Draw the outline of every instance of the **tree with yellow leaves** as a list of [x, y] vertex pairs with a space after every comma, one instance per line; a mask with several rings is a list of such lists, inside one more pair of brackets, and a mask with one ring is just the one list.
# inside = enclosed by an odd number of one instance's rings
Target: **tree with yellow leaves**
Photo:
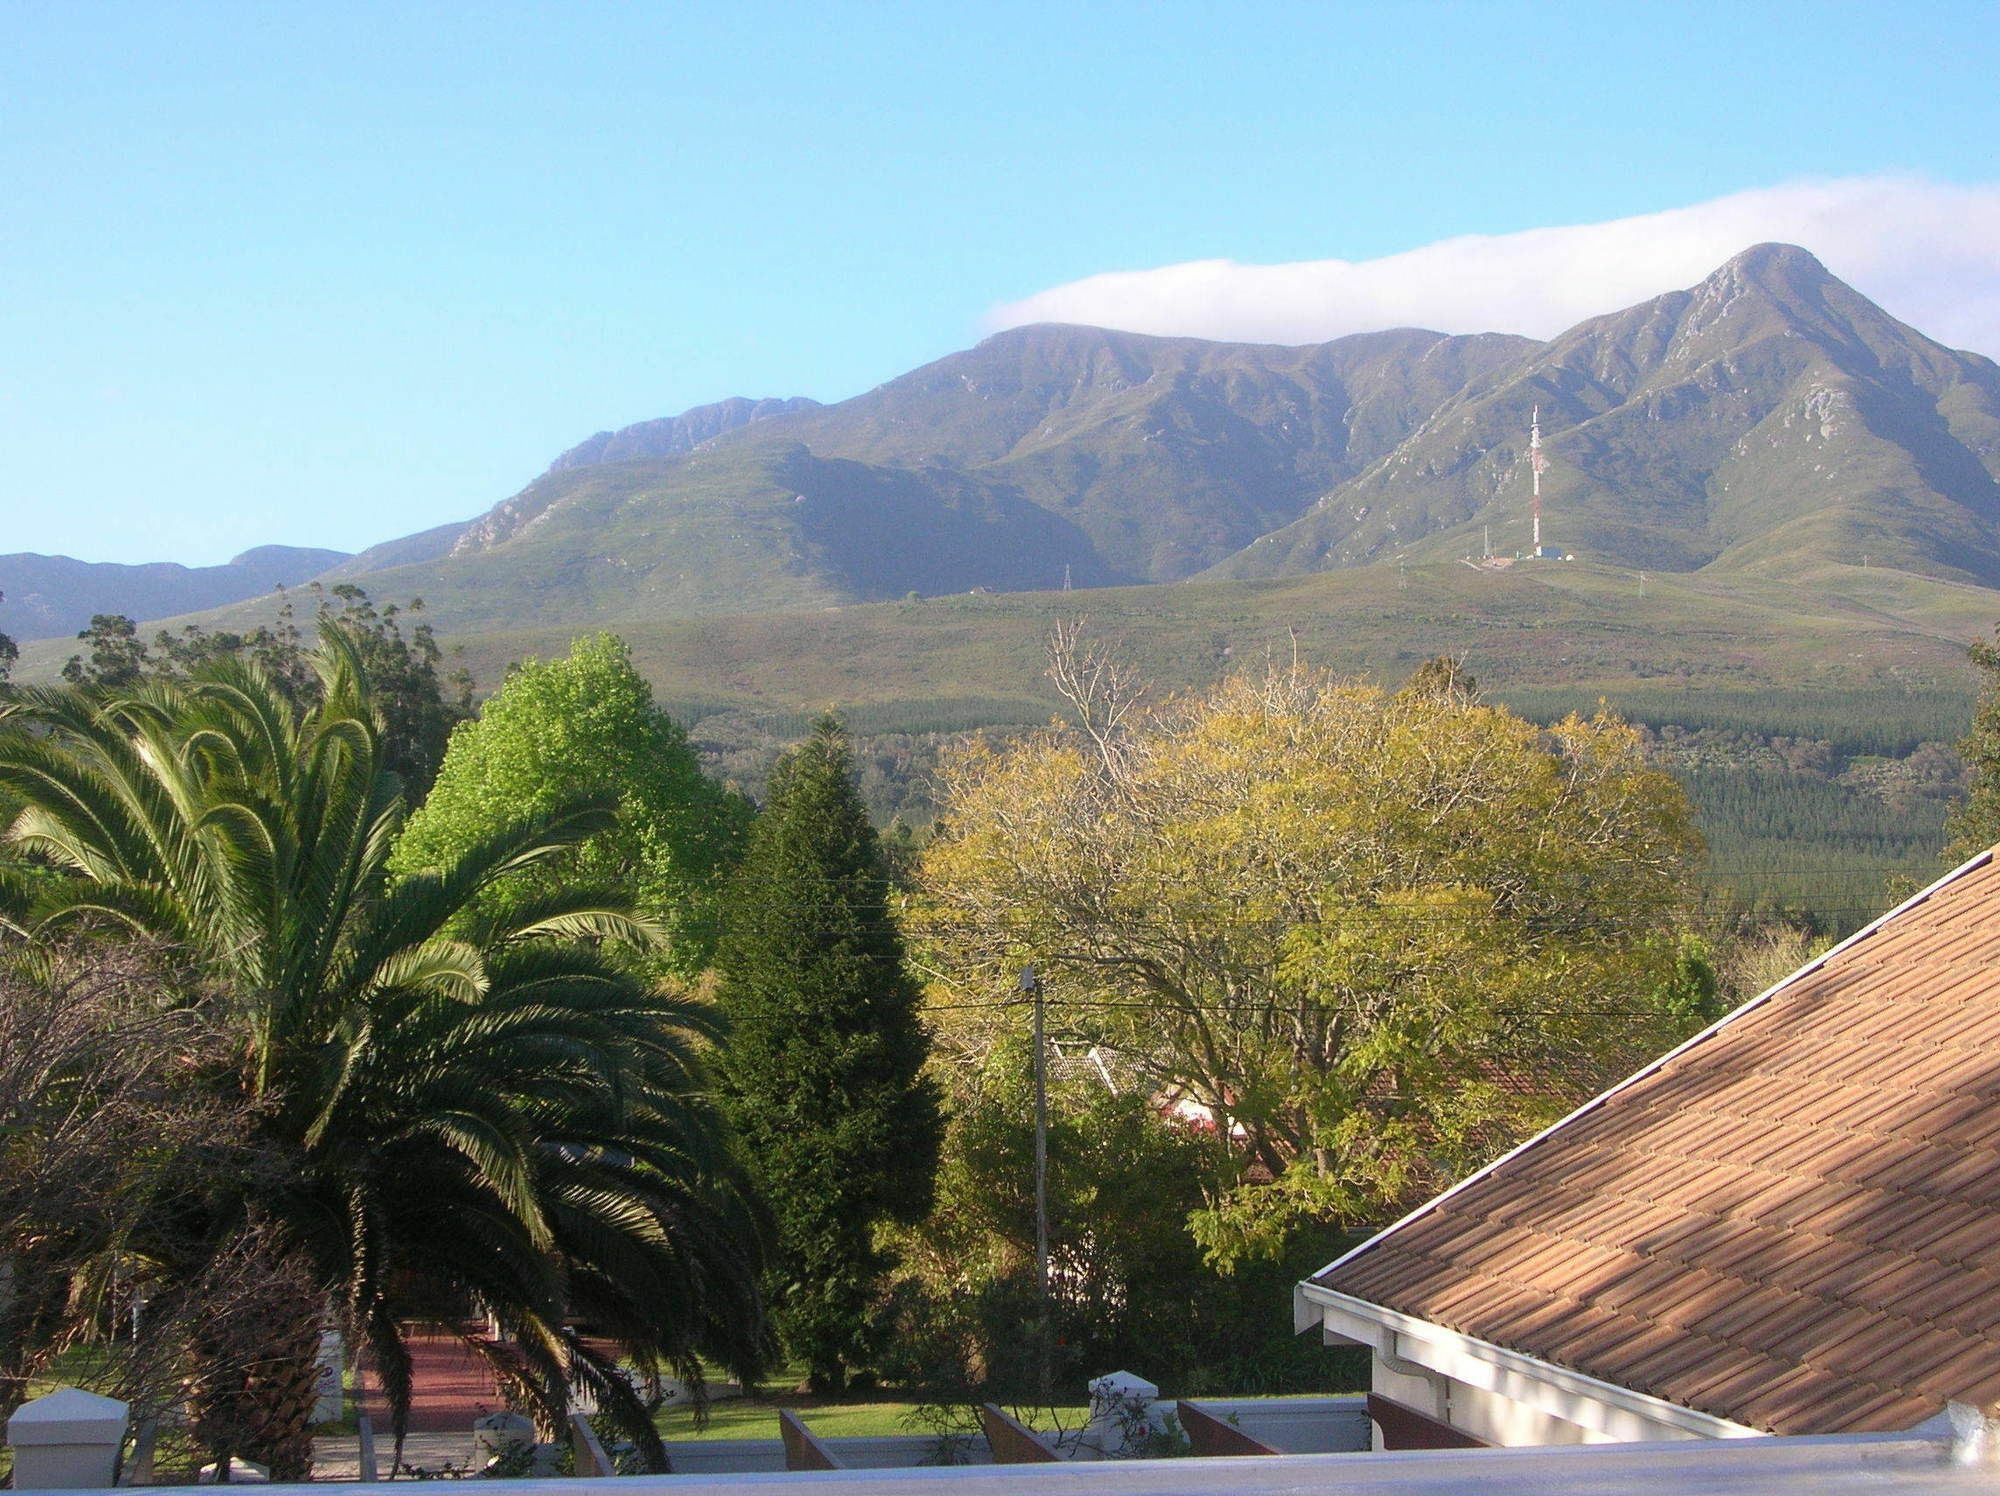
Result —
[[1022, 1019], [1002, 998], [1026, 963], [1041, 972], [1065, 1027], [1135, 1059], [1158, 1091], [1213, 1119], [1216, 1189], [1190, 1224], [1217, 1265], [1273, 1254], [1299, 1225], [1373, 1222], [1473, 1167], [1682, 1034], [1703, 1015], [1680, 981], [1689, 870], [1700, 849], [1687, 802], [1673, 780], [1645, 765], [1636, 733], [1607, 713], [1542, 728], [1480, 698], [1460, 670], [1436, 661], [1395, 692], [1292, 665], [1150, 706], [1132, 674], [1066, 624], [1051, 639], [1051, 673], [1076, 715], [1003, 751], [974, 746], [944, 767], [941, 827], [923, 860], [910, 923], [939, 982], [932, 1003], [941, 1048], [976, 1051]]

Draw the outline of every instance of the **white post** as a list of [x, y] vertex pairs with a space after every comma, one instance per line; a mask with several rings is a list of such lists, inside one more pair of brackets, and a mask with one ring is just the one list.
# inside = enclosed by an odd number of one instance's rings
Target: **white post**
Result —
[[343, 1371], [344, 1367], [344, 1344], [342, 1335], [336, 1330], [322, 1330], [316, 1362], [316, 1399], [312, 1417], [315, 1424], [338, 1421], [344, 1413]]
[[379, 1478], [379, 1468], [375, 1445], [374, 1427], [370, 1415], [362, 1413], [356, 1419], [357, 1433], [358, 1479], [363, 1482], [376, 1482]]
[[1102, 1375], [1089, 1383], [1090, 1415], [1083, 1442], [1085, 1446], [1113, 1458], [1131, 1453], [1150, 1436], [1164, 1429], [1163, 1411], [1158, 1406], [1159, 1386], [1125, 1370]]
[[570, 1417], [573, 1446], [573, 1472], [577, 1478], [608, 1478], [616, 1475], [615, 1466], [584, 1413], [574, 1410]]
[[112, 1487], [130, 1410], [126, 1403], [68, 1386], [21, 1405], [8, 1419], [7, 1436], [14, 1453], [13, 1487], [17, 1490]]

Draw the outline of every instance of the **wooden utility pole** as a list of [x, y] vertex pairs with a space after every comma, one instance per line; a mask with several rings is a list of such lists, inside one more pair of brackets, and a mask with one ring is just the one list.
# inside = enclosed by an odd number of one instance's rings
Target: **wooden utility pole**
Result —
[[1034, 1153], [1037, 1263], [1041, 1327], [1040, 1362], [1041, 1400], [1047, 1406], [1052, 1395], [1050, 1342], [1053, 1331], [1050, 1292], [1049, 1229], [1047, 1201], [1047, 1076], [1045, 1030], [1045, 988], [1031, 965], [1023, 969], [1019, 982], [1020, 991], [1034, 1000], [1033, 1034], [1035, 1093], [1035, 1130]]

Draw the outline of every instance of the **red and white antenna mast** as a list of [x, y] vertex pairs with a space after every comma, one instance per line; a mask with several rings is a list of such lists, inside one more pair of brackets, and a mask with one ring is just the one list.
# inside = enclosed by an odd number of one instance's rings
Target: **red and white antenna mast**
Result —
[[1541, 439], [1539, 429], [1539, 405], [1533, 408], [1529, 449], [1529, 464], [1531, 469], [1533, 537], [1531, 555], [1539, 555], [1541, 549], [1540, 526], [1541, 517], [1540, 476], [1548, 468], [1548, 462], [1541, 450]]

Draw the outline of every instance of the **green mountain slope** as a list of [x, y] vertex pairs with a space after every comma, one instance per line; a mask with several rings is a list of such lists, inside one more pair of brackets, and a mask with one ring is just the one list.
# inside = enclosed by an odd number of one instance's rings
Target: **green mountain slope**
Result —
[[687, 453], [733, 430], [779, 416], [789, 415], [817, 408], [820, 403], [804, 397], [751, 399], [736, 397], [686, 411], [677, 416], [638, 423], [615, 431], [600, 432], [558, 456], [550, 465], [551, 472], [603, 463], [673, 457]]
[[1443, 399], [1534, 347], [1528, 340], [1498, 335], [1457, 338], [1404, 328], [1305, 347], [1224, 344], [1067, 326], [1032, 326], [1003, 333], [858, 397], [787, 423], [787, 432], [819, 453], [908, 466], [946, 463], [1003, 486], [1076, 526], [1090, 542], [1102, 572], [1131, 581], [1178, 580], [1297, 514], [1326, 487], [1360, 471], [1407, 436]]
[[[1708, 572], [1647, 578], [1589, 562], [1486, 573], [1450, 561], [1364, 567], [1265, 582], [1215, 582], [971, 596], [694, 619], [629, 619], [617, 625], [663, 698], [767, 712], [807, 712], [829, 703], [918, 716], [942, 702], [1010, 702], [994, 720], [1039, 720], [1059, 705], [1043, 675], [1045, 638], [1055, 619], [1082, 614], [1165, 691], [1198, 685], [1227, 670], [1289, 660], [1294, 644], [1307, 662], [1396, 681], [1426, 657], [1458, 655], [1484, 684], [1511, 697], [1589, 706], [1601, 693], [1667, 692], [1701, 703], [1770, 701], [1784, 692], [1835, 700], [1857, 692], [1970, 694], [1975, 679], [1964, 650], [2000, 617], [2000, 591], [1884, 569], [1830, 566], [1794, 579]], [[510, 659], [566, 649], [571, 629], [544, 625], [456, 638], [480, 682], [496, 681]]]
[[439, 627], [458, 633], [545, 623], [580, 624], [633, 617], [695, 616], [786, 608], [815, 608], [902, 595], [912, 590], [1016, 590], [1060, 581], [1067, 564], [1080, 585], [1111, 581], [1074, 525], [1025, 501], [1013, 489], [941, 465], [913, 470], [817, 456], [796, 441], [708, 448], [675, 460], [603, 463], [545, 474], [512, 502], [536, 515], [489, 544], [468, 528], [446, 554], [353, 577], [373, 595], [389, 599], [421, 597]]
[[1523, 339], [1390, 331], [1312, 348], [1253, 347], [1043, 326], [1003, 334], [840, 405], [779, 410], [689, 444], [686, 417], [593, 439], [458, 536], [448, 556], [381, 576], [378, 586], [421, 593], [442, 618], [463, 624], [636, 613], [695, 615], [966, 590], [1105, 584], [1177, 579], [1228, 554], [1388, 450], [1449, 393], [1534, 346]]
[[1794, 567], [1818, 560], [1884, 563], [1992, 583], [2000, 580], [2000, 370], [1980, 356], [1951, 352], [1887, 315], [1795, 247], [1764, 244], [1737, 256], [1699, 285], [1584, 324], [1489, 379], [1470, 383], [1369, 472], [1328, 492], [1309, 513], [1214, 568], [1215, 577], [1277, 576], [1367, 562], [1390, 554], [1447, 555], [1476, 551], [1485, 525], [1502, 553], [1527, 547], [1529, 478], [1524, 453], [1531, 412], [1538, 406], [1550, 469], [1544, 480], [1545, 538], [1580, 554], [1651, 570]]
[[[561, 508], [573, 488], [555, 475], [615, 464], [652, 463], [669, 472], [676, 460], [737, 430], [762, 421], [817, 408], [817, 402], [803, 397], [759, 399], [735, 397], [669, 417], [643, 422], [614, 431], [602, 431], [555, 457], [541, 480], [457, 530], [450, 551], [469, 553], [489, 550], [544, 522], [551, 512]], [[412, 555], [402, 559], [421, 560], [432, 557]]]

